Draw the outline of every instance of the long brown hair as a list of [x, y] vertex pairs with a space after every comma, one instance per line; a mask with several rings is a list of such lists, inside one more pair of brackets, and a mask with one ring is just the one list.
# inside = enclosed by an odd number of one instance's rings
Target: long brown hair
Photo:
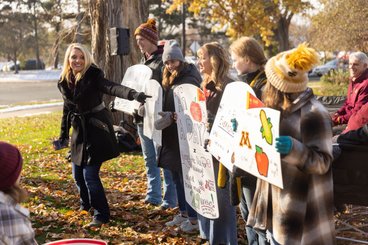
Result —
[[27, 192], [17, 184], [12, 185], [9, 189], [5, 190], [3, 190], [4, 193], [8, 195], [13, 199], [15, 203], [20, 203], [26, 200], [28, 196]]
[[290, 106], [292, 102], [290, 98], [289, 94], [282, 92], [274, 87], [271, 83], [267, 82], [262, 93], [262, 100], [266, 107], [268, 107], [282, 111], [286, 110]]
[[175, 70], [171, 73], [166, 67], [166, 66], [164, 67], [163, 74], [162, 85], [164, 89], [166, 89], [172, 86], [175, 78], [177, 77], [187, 64], [183, 62], [180, 61], [180, 65], [179, 65], [178, 69]]
[[230, 60], [228, 52], [217, 42], [211, 42], [203, 45], [198, 51], [198, 56], [203, 55], [203, 52], [206, 51], [209, 57], [212, 68], [212, 72], [210, 76], [206, 75], [205, 76], [202, 83], [202, 88], [206, 87], [209, 82], [214, 81], [216, 89], [220, 91], [223, 90], [226, 81], [230, 80], [229, 79]]

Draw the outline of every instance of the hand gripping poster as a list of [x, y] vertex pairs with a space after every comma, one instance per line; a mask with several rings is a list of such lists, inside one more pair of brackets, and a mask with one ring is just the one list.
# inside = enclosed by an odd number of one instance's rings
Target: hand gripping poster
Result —
[[225, 89], [215, 121], [210, 134], [210, 138], [211, 142], [209, 148], [210, 152], [231, 171], [234, 165], [242, 169], [255, 176], [283, 189], [280, 154], [275, 150], [275, 138], [279, 136], [279, 125], [280, 115], [279, 111], [269, 108], [264, 107], [262, 102], [256, 98], [253, 91], [250, 86], [243, 82], [235, 82], [228, 85]]
[[144, 117], [143, 134], [152, 140], [159, 145], [161, 145], [162, 134], [162, 130], [156, 130], [154, 126], [154, 122], [159, 119], [158, 112], [162, 111], [162, 88], [160, 84], [154, 79], [150, 79], [145, 85], [144, 90], [145, 94], [152, 96], [151, 98], [147, 98], [144, 105], [145, 109]]
[[214, 219], [219, 217], [215, 179], [212, 159], [212, 155], [204, 149], [204, 139], [206, 132], [206, 123], [207, 119], [206, 110], [205, 97], [202, 90], [195, 86], [188, 84], [183, 84], [174, 89], [175, 110], [177, 114], [177, 124], [184, 182], [185, 195], [188, 203], [201, 215], [208, 218]]
[[[121, 83], [121, 84], [134, 89], [139, 92], [140, 92], [144, 91], [144, 87], [146, 82], [150, 79], [152, 75], [152, 70], [147, 66], [142, 64], [138, 64], [130, 67], [126, 70], [125, 74]], [[139, 108], [140, 103], [134, 100], [132, 101], [127, 100], [116, 97], [114, 103], [114, 108], [121, 111], [125, 112], [129, 114], [133, 114], [134, 110]]]

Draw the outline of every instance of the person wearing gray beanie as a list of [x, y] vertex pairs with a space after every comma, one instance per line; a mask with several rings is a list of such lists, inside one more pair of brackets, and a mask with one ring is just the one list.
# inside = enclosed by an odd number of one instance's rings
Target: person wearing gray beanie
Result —
[[161, 118], [155, 121], [155, 129], [162, 129], [162, 143], [158, 155], [158, 166], [164, 169], [170, 170], [175, 184], [179, 209], [179, 213], [170, 221], [166, 222], [165, 226], [178, 226], [182, 232], [189, 233], [199, 230], [196, 211], [186, 202], [182, 169], [178, 131], [176, 123], [176, 118], [174, 98], [174, 89], [183, 84], [190, 84], [199, 87], [202, 79], [197, 69], [194, 64], [188, 64], [185, 60], [177, 42], [173, 41], [166, 41], [162, 58], [164, 65], [162, 84], [163, 92], [162, 110], [159, 114]]
[[162, 57], [163, 63], [166, 63], [166, 61], [171, 60], [178, 60], [182, 62], [186, 61], [185, 60], [179, 45], [175, 40], [170, 40], [166, 42], [164, 46], [164, 49]]

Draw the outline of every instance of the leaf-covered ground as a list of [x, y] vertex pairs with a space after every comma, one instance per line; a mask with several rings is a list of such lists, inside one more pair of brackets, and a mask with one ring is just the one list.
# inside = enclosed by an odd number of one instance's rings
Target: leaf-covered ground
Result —
[[[18, 146], [23, 154], [24, 164], [22, 183], [29, 193], [29, 200], [24, 204], [31, 212], [32, 222], [36, 232], [36, 238], [40, 244], [50, 241], [67, 238], [94, 238], [109, 241], [109, 244], [201, 244], [198, 234], [186, 235], [175, 229], [165, 227], [165, 222], [170, 221], [177, 210], [162, 211], [143, 202], [146, 190], [144, 166], [140, 153], [123, 154], [119, 157], [104, 164], [101, 170], [101, 175], [111, 210], [112, 217], [111, 222], [99, 229], [90, 229], [82, 227], [92, 221], [89, 213], [84, 211], [80, 212], [77, 192], [71, 176], [71, 165], [64, 159], [68, 150], [54, 151], [51, 146], [51, 140], [58, 136], [61, 113], [54, 114], [22, 118], [0, 119], [0, 139], [10, 142]], [[368, 232], [368, 223], [367, 219], [368, 209], [364, 207], [354, 207], [351, 213], [340, 215], [337, 224], [338, 236], [364, 240], [368, 238], [363, 232]], [[238, 230], [239, 244], [246, 244], [246, 240], [243, 220], [239, 217]], [[356, 242], [339, 240], [337, 244], [357, 244]], [[354, 225], [354, 229], [350, 227], [346, 223]]]

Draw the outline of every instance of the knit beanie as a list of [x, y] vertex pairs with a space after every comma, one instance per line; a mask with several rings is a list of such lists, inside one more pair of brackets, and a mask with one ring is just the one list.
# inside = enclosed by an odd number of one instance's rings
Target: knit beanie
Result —
[[297, 48], [280, 53], [267, 61], [265, 68], [266, 75], [267, 77], [267, 81], [271, 83], [274, 87], [282, 92], [287, 93], [293, 93], [300, 92], [304, 91], [307, 87], [308, 79], [308, 71], [312, 69], [319, 61], [319, 55], [314, 49], [310, 48], [304, 43], [297, 46]]
[[155, 19], [148, 19], [146, 23], [141, 24], [135, 31], [134, 34], [134, 36], [141, 35], [152, 43], [156, 45], [157, 45], [158, 41], [158, 32], [156, 27], [156, 23]]
[[0, 190], [3, 191], [8, 189], [12, 186], [14, 185], [20, 174], [22, 167], [22, 158], [20, 153], [18, 149], [14, 146], [5, 142], [1, 141], [0, 142], [0, 170], [1, 168], [0, 175]]
[[178, 60], [183, 62], [185, 61], [180, 47], [179, 48], [179, 44], [174, 40], [169, 40], [171, 41], [166, 41], [164, 46], [164, 50], [162, 55], [162, 59], [164, 63], [169, 60]]

